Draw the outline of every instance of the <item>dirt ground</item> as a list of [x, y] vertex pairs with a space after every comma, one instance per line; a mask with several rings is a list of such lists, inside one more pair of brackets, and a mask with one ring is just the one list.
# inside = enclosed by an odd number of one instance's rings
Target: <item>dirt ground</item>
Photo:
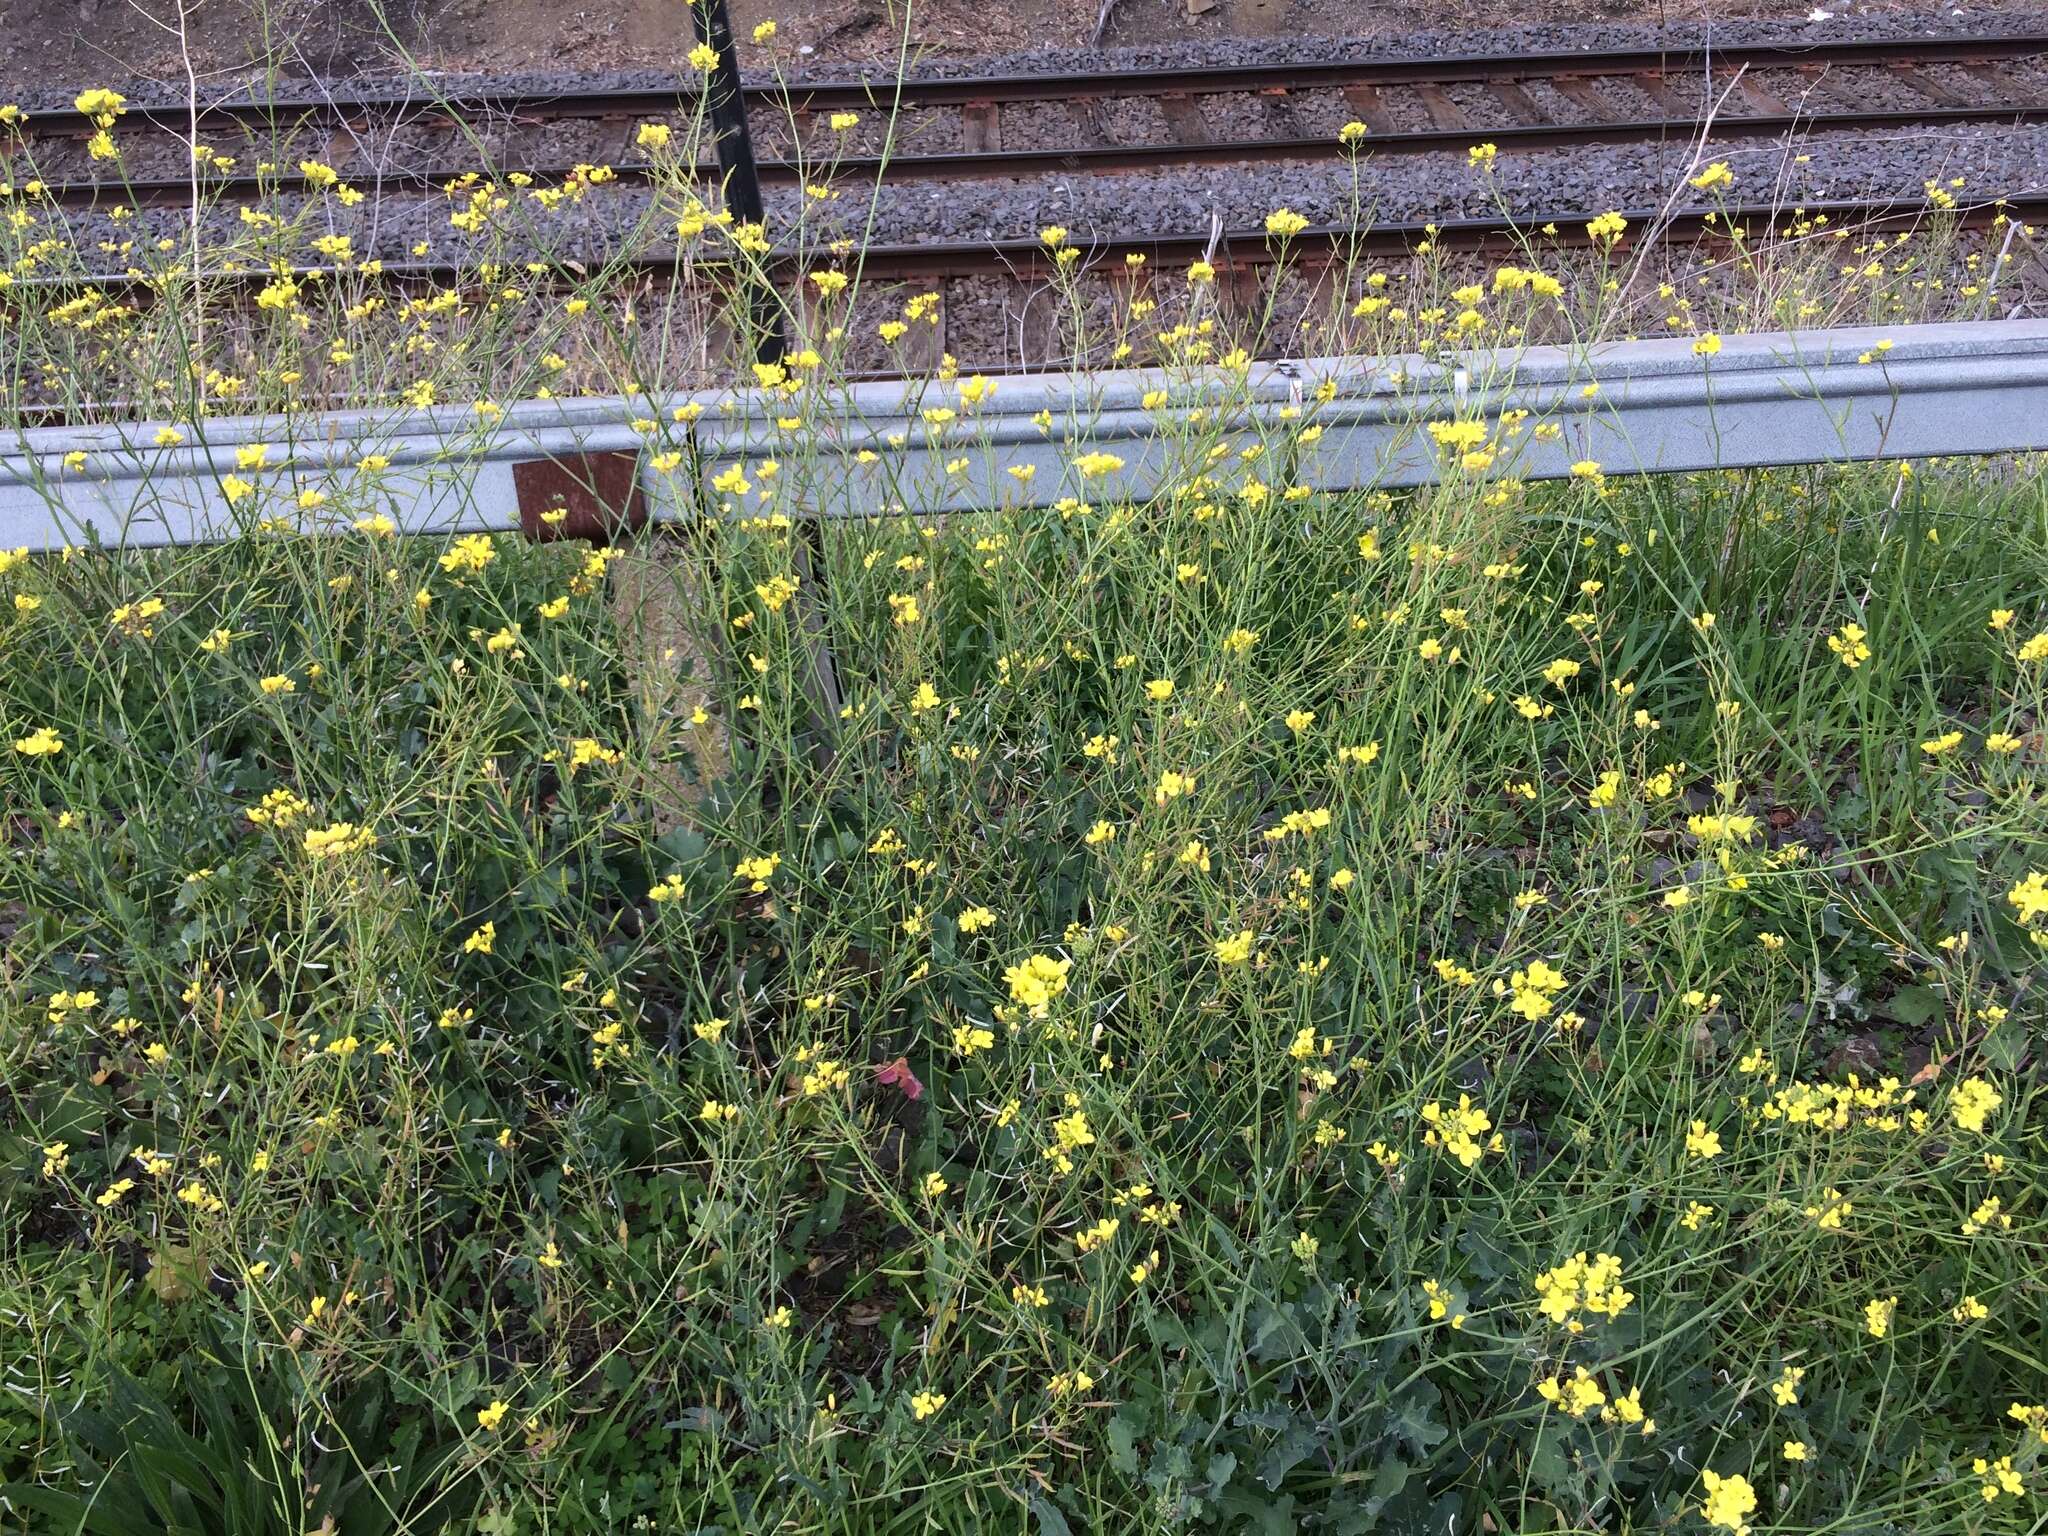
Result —
[[[338, 76], [387, 71], [402, 60], [439, 69], [595, 69], [674, 65], [693, 41], [684, 0], [0, 0], [0, 101], [24, 87], [154, 79], [183, 83], [188, 55], [201, 86], [245, 77], [253, 61], [269, 53], [290, 73]], [[1510, 9], [1490, 0], [936, 0], [911, 0], [907, 38], [913, 56], [972, 56], [1048, 46], [1086, 46], [1099, 30], [1108, 44], [1164, 43], [1232, 37], [1367, 36], [1547, 22], [1680, 22], [1712, 17], [1826, 21], [1882, 12], [1923, 15], [1932, 24], [1954, 16], [1995, 17], [1996, 0], [1966, 6], [1954, 0], [1524, 0]], [[736, 33], [745, 39], [762, 19], [778, 22], [774, 56], [785, 68], [809, 72], [832, 64], [894, 56], [905, 36], [903, 0], [729, 0]], [[751, 66], [768, 60], [749, 44], [743, 56]]]
[[[686, 0], [183, 0], [88, 0], [0, 0], [0, 101], [26, 86], [150, 79], [182, 81], [188, 51], [202, 82], [244, 77], [253, 61], [269, 53], [290, 73], [339, 76], [386, 71], [407, 58], [426, 68], [567, 70], [676, 65], [694, 41]], [[788, 69], [889, 55], [900, 45], [903, 12], [899, 0], [728, 0], [734, 29], [744, 44], [758, 21], [778, 22], [775, 54]], [[954, 55], [1021, 50], [1042, 43], [1083, 41], [1094, 24], [1097, 0], [914, 0], [910, 32], [913, 51]], [[750, 67], [767, 61], [747, 43], [742, 58]]]

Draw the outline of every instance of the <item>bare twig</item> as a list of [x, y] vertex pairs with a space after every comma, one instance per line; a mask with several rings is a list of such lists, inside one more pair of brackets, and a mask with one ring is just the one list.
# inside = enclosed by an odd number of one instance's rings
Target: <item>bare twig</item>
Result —
[[205, 357], [205, 322], [201, 241], [201, 196], [199, 180], [199, 109], [197, 75], [190, 48], [187, 0], [177, 0], [176, 27], [179, 55], [184, 70], [187, 90], [187, 137], [185, 157], [188, 177], [189, 254], [193, 280], [191, 320], [194, 356]]
[[1733, 92], [1741, 74], [1740, 70], [1721, 93], [1707, 104], [1694, 139], [1688, 163], [1637, 245], [1634, 261], [1619, 291], [1624, 296], [1632, 290], [1660, 236], [1673, 220], [1679, 200], [1703, 159], [1714, 121]]

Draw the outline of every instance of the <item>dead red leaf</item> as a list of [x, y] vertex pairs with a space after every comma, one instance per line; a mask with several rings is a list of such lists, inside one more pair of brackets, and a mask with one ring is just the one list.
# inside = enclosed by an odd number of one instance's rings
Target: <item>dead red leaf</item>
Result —
[[908, 1067], [906, 1058], [900, 1057], [878, 1069], [877, 1074], [877, 1084], [898, 1087], [906, 1098], [913, 1101], [920, 1099], [924, 1089], [921, 1082]]

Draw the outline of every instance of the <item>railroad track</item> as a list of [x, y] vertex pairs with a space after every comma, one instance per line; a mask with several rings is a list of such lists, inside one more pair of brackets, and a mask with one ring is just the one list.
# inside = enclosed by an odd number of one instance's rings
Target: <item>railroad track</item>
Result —
[[[765, 182], [788, 185], [828, 177], [899, 182], [1108, 174], [1189, 166], [1328, 160], [1336, 126], [1353, 119], [1368, 125], [1365, 152], [1378, 157], [1458, 151], [1487, 140], [1504, 152], [1692, 140], [1706, 132], [1715, 142], [1819, 133], [1878, 133], [2048, 123], [2048, 34], [1696, 50], [1542, 53], [931, 80], [855, 80], [747, 86]], [[427, 194], [477, 168], [478, 140], [575, 125], [588, 129], [578, 159], [523, 155], [514, 144], [494, 168], [556, 185], [599, 163], [618, 184], [644, 186], [668, 176], [630, 146], [633, 126], [689, 116], [698, 106], [694, 91], [617, 88], [574, 93], [456, 88], [440, 99], [387, 90], [314, 100], [232, 101], [203, 106], [195, 121], [170, 106], [134, 106], [122, 120], [122, 134], [234, 131], [291, 140], [377, 195]], [[181, 173], [113, 180], [84, 175], [44, 178], [39, 196], [60, 207], [180, 206], [191, 198], [193, 181]], [[839, 112], [894, 114], [903, 132], [892, 153], [841, 152], [829, 118]], [[230, 173], [201, 180], [207, 195], [233, 200], [273, 195], [290, 180]], [[58, 140], [90, 134], [92, 121], [67, 108], [30, 115], [25, 132]], [[1215, 132], [1219, 123], [1254, 121], [1261, 133]], [[1105, 113], [1118, 102], [1137, 124], [1111, 125]], [[705, 163], [684, 171], [713, 182], [717, 169]], [[386, 150], [361, 161], [382, 134]]]
[[[1199, 234], [1143, 234], [1087, 241], [1080, 246], [1085, 270], [1118, 271], [1134, 256], [1168, 271], [1205, 259], [1221, 273], [1251, 272], [1284, 259], [1311, 272], [1355, 258], [1405, 256], [1424, 245], [1447, 252], [1499, 255], [1593, 245], [1587, 213], [1576, 211], [1545, 215], [1381, 221], [1362, 228], [1314, 225], [1290, 237], [1283, 248], [1262, 230], [1247, 228]], [[1830, 237], [1839, 232], [1896, 233], [1941, 217], [1964, 231], [2048, 222], [2048, 193], [1959, 204], [1917, 199], [1807, 201], [1792, 209], [1778, 204], [1734, 204], [1718, 210], [1646, 208], [1618, 211], [1628, 229], [1611, 244], [1625, 250], [1651, 235], [1668, 243]], [[1042, 280], [1062, 265], [1041, 241], [1023, 238], [870, 244], [849, 261], [824, 250], [772, 253], [765, 262], [788, 278], [818, 268], [856, 269], [870, 282], [926, 282], [984, 277]], [[416, 259], [381, 263], [373, 282], [401, 287], [463, 286], [483, 290], [508, 282], [546, 281], [550, 271], [573, 283], [604, 274], [603, 263], [501, 264], [487, 272], [475, 263]], [[657, 285], [731, 267], [723, 255], [646, 252], [615, 264], [614, 276]], [[88, 287], [131, 290], [186, 280], [190, 269], [172, 265], [158, 278], [139, 271], [32, 277], [13, 284], [15, 291]], [[218, 269], [205, 275], [207, 283], [254, 291], [285, 275], [303, 283], [369, 280], [332, 267]]]
[[[1463, 151], [1491, 141], [1505, 158], [1518, 150], [1767, 138], [1830, 131], [1871, 135], [2048, 122], [2048, 34], [1739, 48], [1319, 62], [1249, 68], [749, 86], [767, 181], [1005, 179], [1152, 171], [1191, 166], [1334, 161], [1336, 129], [1349, 120], [1368, 124], [1364, 152], [1377, 156]], [[639, 124], [687, 116], [698, 104], [691, 91], [506, 92], [459, 88], [438, 99], [376, 91], [323, 101], [226, 102], [200, 112], [200, 131], [266, 135], [280, 164], [321, 157], [379, 205], [417, 208], [477, 164], [451, 152], [540, 129], [560, 151], [564, 123], [583, 126], [583, 164], [610, 164], [613, 181], [647, 187], [655, 168], [597, 150], [605, 141], [626, 152]], [[722, 265], [717, 253], [614, 249], [602, 241], [528, 266], [509, 253], [496, 269], [457, 249], [382, 258], [376, 277], [351, 268], [250, 266], [208, 273], [208, 286], [250, 297], [282, 275], [357, 293], [455, 288], [611, 286], [626, 294], [685, 284]], [[1674, 244], [1827, 229], [1898, 230], [1937, 216], [1980, 230], [1997, 220], [2048, 221], [2048, 195], [1992, 201], [1994, 186], [1958, 209], [1923, 200], [1800, 199], [1801, 223], [1782, 202], [1746, 202], [1717, 212], [1621, 199], [1629, 246], [1650, 236]], [[1055, 267], [1053, 254], [1034, 238], [918, 238], [914, 216], [849, 256], [814, 240], [769, 258], [784, 289], [819, 266], [856, 267], [868, 282], [915, 284], [986, 307], [977, 278], [1041, 283]], [[1506, 256], [1587, 242], [1586, 221], [1604, 207], [1553, 206], [1508, 217], [1408, 217], [1302, 230], [1286, 244], [1290, 258], [1312, 269], [1355, 258], [1406, 257], [1419, 245]], [[1248, 206], [1217, 228], [1078, 237], [1087, 272], [1119, 272], [1136, 255], [1168, 274], [1204, 258], [1232, 285], [1275, 258], [1275, 247]], [[66, 211], [186, 203], [192, 183], [183, 175], [118, 182], [48, 178], [39, 196]], [[46, 292], [91, 287], [147, 295], [190, 271], [176, 256], [162, 269], [19, 273], [0, 310]], [[832, 112], [893, 115], [907, 146], [884, 159], [828, 126]], [[117, 131], [124, 145], [187, 127], [166, 109], [132, 106]], [[499, 158], [498, 175], [521, 169], [538, 185], [571, 177], [574, 165], [511, 148]], [[51, 142], [90, 131], [87, 118], [61, 110], [32, 116], [24, 131]], [[290, 180], [229, 176], [204, 182], [226, 201], [296, 188]], [[361, 168], [347, 159], [381, 134], [392, 152]], [[1259, 135], [1213, 132], [1217, 122], [1255, 124]], [[92, 248], [81, 221], [75, 247], [86, 264]], [[1022, 313], [1013, 289], [1000, 308]]]

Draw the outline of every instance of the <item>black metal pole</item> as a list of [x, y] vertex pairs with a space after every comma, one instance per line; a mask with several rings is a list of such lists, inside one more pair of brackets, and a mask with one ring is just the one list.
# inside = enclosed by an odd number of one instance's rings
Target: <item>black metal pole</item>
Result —
[[[690, 8], [698, 41], [714, 49], [718, 59], [706, 80], [707, 112], [712, 125], [728, 209], [737, 221], [764, 226], [765, 214], [726, 0], [691, 0]], [[758, 272], [746, 281], [747, 305], [757, 332], [756, 353], [761, 362], [782, 362], [787, 350], [780, 305], [773, 289]]]

